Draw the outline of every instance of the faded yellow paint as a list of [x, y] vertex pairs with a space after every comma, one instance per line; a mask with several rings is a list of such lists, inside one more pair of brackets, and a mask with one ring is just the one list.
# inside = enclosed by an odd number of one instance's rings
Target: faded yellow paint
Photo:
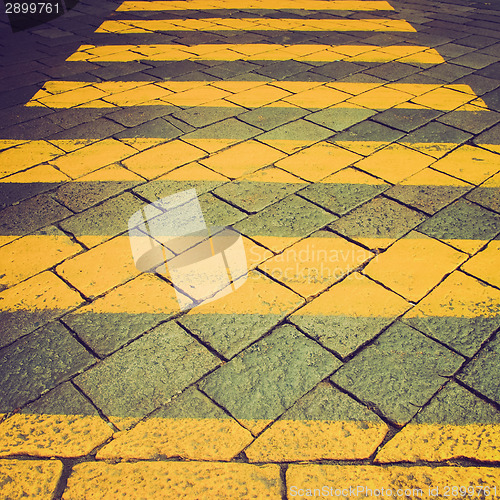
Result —
[[435, 158], [431, 157], [399, 144], [392, 144], [355, 163], [357, 167], [385, 180], [392, 183], [397, 183], [416, 173], [435, 162]]
[[337, 104], [349, 98], [350, 94], [345, 93], [335, 89], [324, 86], [320, 86], [315, 88], [294, 94], [293, 96], [284, 98], [282, 100], [300, 107], [305, 108], [310, 110], [327, 108], [332, 105]]
[[136, 150], [114, 139], [104, 139], [62, 156], [50, 162], [55, 167], [74, 179], [94, 171], [102, 167], [124, 159], [136, 153]]
[[125, 497], [133, 499], [143, 498], [197, 500], [201, 498], [234, 499], [248, 500], [257, 498], [264, 500], [281, 500], [280, 483], [280, 470], [278, 465], [264, 465], [260, 466], [242, 463], [190, 462], [144, 462], [109, 464], [102, 462], [89, 462], [76, 465], [68, 481], [68, 485], [63, 495], [63, 500], [79, 500], [95, 498], [114, 498]]
[[4, 139], [0, 139], [0, 151], [2, 151], [27, 142], [26, 140], [22, 140]]
[[195, 88], [176, 93], [173, 93], [162, 98], [166, 103], [178, 106], [196, 106], [209, 103], [223, 98], [230, 95], [230, 92], [210, 86], [200, 86]]
[[[387, 290], [378, 284], [357, 272], [350, 275], [345, 279], [294, 313], [294, 315], [319, 316], [346, 316], [356, 318], [374, 318], [385, 317], [389, 318], [401, 315], [411, 306], [401, 297]], [[357, 259], [361, 261], [365, 257], [360, 251]], [[364, 254], [372, 253], [363, 249]]]
[[265, 166], [273, 164], [285, 156], [282, 152], [256, 141], [250, 140], [231, 147], [224, 151], [209, 156], [208, 158], [200, 160], [200, 163], [210, 168], [215, 170], [225, 176], [233, 179], [254, 171]]
[[78, 179], [78, 182], [113, 182], [136, 181], [143, 181], [143, 178], [132, 172], [124, 168], [119, 163], [115, 163], [99, 169]]
[[262, 85], [240, 92], [235, 95], [227, 97], [226, 100], [241, 106], [252, 108], [262, 107], [263, 106], [279, 100], [283, 98], [292, 95], [287, 91], [271, 85]]
[[212, 302], [200, 305], [190, 310], [189, 314], [283, 314], [284, 312], [291, 311], [304, 302], [303, 299], [291, 291], [259, 273], [251, 270], [245, 283], [233, 292]]
[[463, 270], [495, 286], [500, 287], [500, 240], [497, 239], [490, 242], [484, 250], [474, 256], [462, 266]]
[[125, 167], [148, 179], [152, 179], [160, 176], [179, 166], [190, 163], [206, 155], [205, 152], [195, 147], [180, 140], [175, 140], [155, 146], [139, 153], [123, 162]]
[[131, 430], [119, 434], [108, 444], [99, 451], [96, 458], [101, 459], [153, 459], [158, 456], [167, 457], [180, 457], [192, 460], [212, 460], [227, 461], [232, 459], [242, 451], [254, 438], [249, 431], [240, 426], [236, 421], [223, 415], [227, 418], [174, 418], [152, 417], [141, 422]]
[[424, 142], [409, 141], [402, 137], [398, 142], [415, 150], [424, 153], [437, 159], [442, 157], [459, 146], [457, 143], [437, 142], [430, 141]]
[[[424, 460], [437, 462], [460, 458], [468, 458], [481, 461], [491, 462], [500, 460], [500, 426], [496, 424], [474, 424], [460, 425], [438, 424], [416, 424], [410, 423], [383, 447], [376, 457], [376, 462], [380, 463]], [[462, 485], [472, 484], [469, 482]]]
[[59, 274], [87, 296], [97, 296], [139, 274], [133, 262], [130, 245], [129, 236], [119, 236], [62, 263], [56, 269]]
[[65, 152], [46, 141], [40, 140], [23, 143], [0, 152], [0, 175], [1, 177], [15, 173], [44, 162], [51, 161]]
[[413, 102], [426, 106], [432, 109], [446, 110], [449, 111], [453, 110], [472, 100], [476, 96], [468, 93], [460, 92], [447, 88], [438, 88], [422, 95], [418, 96], [413, 99]]
[[117, 92], [113, 91], [110, 95], [105, 96], [103, 99], [111, 104], [122, 107], [127, 106], [133, 106], [148, 103], [153, 100], [162, 98], [167, 100], [172, 91], [170, 91], [154, 84], [149, 84], [121, 92]]
[[39, 457], [52, 457], [56, 456], [64, 458], [84, 456], [91, 452], [94, 448], [104, 443], [113, 433], [112, 429], [98, 416], [53, 414], [26, 414], [22, 413], [13, 415], [0, 424], [0, 457], [12, 455], [25, 455]]
[[34, 276], [19, 284], [1, 292], [0, 295], [0, 311], [8, 312], [19, 311], [38, 311], [55, 310], [65, 311], [81, 305], [83, 301], [80, 295], [72, 289], [58, 277], [51, 272], [47, 271]]
[[455, 269], [466, 260], [467, 255], [451, 248], [443, 243], [417, 232], [413, 231], [409, 235], [399, 240], [386, 251], [368, 264], [364, 271], [369, 276], [377, 280], [409, 300], [418, 301], [440, 282], [444, 276]]
[[51, 166], [42, 164], [31, 168], [25, 171], [18, 172], [12, 175], [0, 179], [0, 183], [38, 183], [36, 182], [45, 183], [56, 183], [65, 182], [71, 180], [68, 176]]
[[382, 441], [388, 429], [386, 423], [378, 424], [371, 422], [353, 421], [291, 420], [281, 419], [276, 422], [260, 436], [256, 440], [245, 452], [251, 462], [273, 462], [319, 460], [325, 459], [336, 460], [368, 459]]
[[470, 184], [432, 169], [433, 168], [425, 168], [398, 183], [404, 186], [442, 186], [465, 187], [473, 188]]
[[[204, 0], [174, 0], [172, 1], [125, 1], [115, 10], [120, 11], [148, 11], [183, 10], [209, 10], [213, 8], [235, 9], [268, 9], [269, 5], [263, 0], [247, 0], [243, 3], [236, 0], [225, 0], [216, 2]], [[300, 9], [315, 10], [359, 10], [363, 11], [384, 10], [395, 10], [388, 1], [370, 0], [333, 0], [329, 1], [321, 0], [305, 0], [300, 3]], [[272, 4], [273, 9], [282, 9], [297, 8], [295, 0], [278, 0]]]
[[[334, 236], [320, 237], [315, 234], [296, 243], [280, 254], [268, 260], [259, 267], [267, 274], [290, 288], [305, 298], [318, 294], [353, 269], [357, 267], [374, 255], [342, 238]], [[360, 261], [360, 254], [364, 255], [364, 260]]]
[[349, 99], [348, 102], [369, 108], [370, 109], [387, 109], [407, 101], [414, 97], [412, 94], [406, 93], [396, 89], [382, 86], [368, 91]]
[[405, 64], [415, 64], [436, 65], [445, 62], [442, 56], [434, 49], [430, 49], [423, 51], [416, 54], [411, 54], [404, 57], [398, 59], [398, 62]]
[[252, 240], [242, 235], [243, 245], [244, 245], [247, 263], [248, 270], [251, 270], [255, 268], [260, 264], [270, 258], [274, 255], [271, 251], [259, 245]]
[[318, 181], [333, 173], [340, 170], [345, 167], [351, 165], [362, 157], [355, 153], [346, 150], [327, 142], [319, 142], [319, 143], [279, 161], [275, 165], [288, 171], [293, 174], [310, 181]]
[[2, 262], [2, 276], [0, 279], [0, 284], [4, 286], [11, 286], [37, 274], [59, 263], [65, 259], [75, 255], [83, 250], [81, 246], [73, 241], [63, 233], [54, 228], [49, 234], [26, 235], [0, 248], [0, 262]]
[[433, 164], [433, 168], [471, 183], [475, 184], [479, 184], [492, 175], [500, 171], [500, 157], [499, 155], [475, 146], [465, 145], [453, 151], [445, 157]]
[[31, 106], [36, 105], [35, 102], [50, 108], [61, 108], [72, 107], [78, 104], [82, 104], [97, 100], [108, 95], [108, 93], [92, 86], [85, 86], [85, 87], [63, 92], [57, 92], [52, 95], [45, 93], [43, 90], [38, 92], [25, 106]]
[[[500, 497], [491, 488], [499, 483], [500, 477], [500, 468], [450, 466], [442, 467], [414, 466], [409, 467], [393, 466], [384, 467], [368, 465], [328, 465], [324, 464], [302, 465], [292, 464], [287, 471], [287, 482], [288, 492], [296, 491], [294, 498], [302, 500], [310, 498], [315, 489], [321, 491], [322, 487], [326, 485], [330, 495], [330, 487], [340, 495], [331, 495], [336, 498], [348, 500], [354, 496], [360, 498], [375, 497], [374, 491], [378, 491], [378, 496], [389, 497], [388, 490], [391, 490], [391, 496], [405, 498], [419, 498], [424, 499], [453, 497], [451, 486], [474, 486], [474, 496], [483, 496], [478, 487], [490, 486], [489, 498], [494, 499]], [[460, 497], [459, 493], [454, 497]], [[298, 489], [302, 490], [299, 495]]]
[[46, 500], [54, 495], [63, 470], [63, 463], [57, 460], [51, 461], [45, 461], [36, 460], [32, 461], [24, 460], [0, 460], [0, 483], [2, 486], [2, 496], [6, 499], [12, 499], [29, 498], [35, 500]]

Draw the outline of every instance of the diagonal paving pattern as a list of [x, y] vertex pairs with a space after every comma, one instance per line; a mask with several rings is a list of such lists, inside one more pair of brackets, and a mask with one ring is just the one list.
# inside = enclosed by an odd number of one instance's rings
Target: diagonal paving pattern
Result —
[[[8, 498], [290, 498], [370, 496], [369, 490], [391, 489], [393, 497], [500, 496], [499, 312], [500, 308], [500, 200], [499, 14], [492, 4], [322, 0], [277, 0], [271, 7], [260, 0], [120, 1], [106, 7], [89, 0], [50, 24], [4, 40], [13, 53], [4, 58], [0, 86], [5, 97], [0, 114], [0, 286], [0, 479]], [[232, 226], [242, 234], [250, 272], [247, 282], [231, 294], [181, 314], [170, 278], [159, 273], [141, 273], [134, 267], [127, 231], [128, 218], [148, 202], [195, 187], [208, 225]]]

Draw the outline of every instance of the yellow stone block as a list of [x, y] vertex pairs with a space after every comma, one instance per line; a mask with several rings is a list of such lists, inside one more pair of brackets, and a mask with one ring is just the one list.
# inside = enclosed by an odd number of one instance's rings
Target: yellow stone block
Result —
[[0, 152], [0, 176], [9, 175], [39, 164], [45, 162], [50, 161], [64, 153], [63, 151], [46, 141], [30, 141], [4, 150]]
[[291, 95], [291, 93], [280, 88], [270, 85], [261, 85], [226, 97], [226, 100], [241, 106], [251, 108], [257, 108], [276, 101]]
[[379, 110], [383, 109], [387, 109], [412, 99], [413, 95], [408, 93], [384, 86], [369, 90], [348, 100], [348, 102], [362, 106], [371, 109], [375, 109]]
[[71, 180], [68, 176], [64, 174], [50, 165], [39, 165], [25, 171], [19, 172], [4, 178], [0, 179], [0, 182], [5, 183], [56, 183], [65, 182]]
[[484, 250], [474, 256], [462, 266], [463, 270], [495, 286], [500, 287], [500, 240], [492, 240]]
[[455, 109], [472, 100], [476, 96], [446, 88], [438, 88], [426, 93], [412, 99], [413, 102], [426, 106], [432, 109], [450, 111]]
[[297, 106], [311, 110], [326, 108], [334, 104], [344, 101], [350, 97], [350, 94], [345, 93], [335, 89], [324, 86], [320, 86], [315, 88], [294, 94], [293, 96], [285, 98], [283, 100]]

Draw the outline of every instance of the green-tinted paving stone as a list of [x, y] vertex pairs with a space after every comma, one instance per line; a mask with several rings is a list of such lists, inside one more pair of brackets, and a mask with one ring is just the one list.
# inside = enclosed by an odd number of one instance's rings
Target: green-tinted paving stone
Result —
[[500, 337], [498, 334], [495, 339], [489, 342], [480, 352], [477, 358], [471, 361], [458, 376], [459, 379], [470, 387], [492, 400], [500, 404]]
[[460, 197], [471, 189], [472, 185], [428, 168], [426, 168], [386, 191], [385, 194], [390, 197], [432, 215]]
[[96, 362], [95, 358], [88, 353], [71, 335], [68, 330], [59, 323], [52, 323], [0, 351], [0, 363], [2, 376], [0, 380], [0, 412], [6, 412], [11, 411], [38, 397], [42, 393], [50, 389]]
[[[109, 239], [116, 235], [125, 231], [128, 229], [128, 220], [130, 216], [142, 207], [144, 203], [130, 193], [126, 193], [114, 198], [110, 199], [98, 205], [67, 219], [61, 223], [62, 229], [71, 233], [80, 241], [89, 246], [93, 246], [98, 243]], [[99, 242], [93, 237], [99, 236]]]
[[294, 242], [338, 218], [296, 195], [290, 196], [235, 225], [236, 230], [256, 240], [274, 251], [280, 251]]
[[473, 135], [437, 122], [432, 122], [410, 133], [398, 141], [399, 143], [426, 153], [436, 158], [440, 158], [453, 149], [470, 139]]
[[210, 397], [227, 410], [245, 426], [253, 432], [259, 432], [271, 421], [275, 419], [319, 382], [342, 364], [334, 356], [306, 337], [289, 324], [275, 330], [272, 334], [253, 345], [219, 369], [212, 373], [200, 383], [200, 388]]
[[480, 348], [482, 344], [500, 325], [500, 291], [460, 272], [454, 272], [402, 318], [404, 322], [447, 345], [465, 356], [472, 357]]
[[348, 168], [326, 177], [322, 182], [313, 184], [300, 191], [300, 195], [313, 202], [337, 214], [342, 215], [365, 202], [373, 198], [390, 187], [390, 185], [380, 180], [352, 168]]
[[307, 116], [307, 120], [326, 127], [334, 131], [341, 131], [366, 119], [376, 114], [376, 111], [360, 107], [342, 107], [340, 105], [337, 107], [333, 107], [313, 113]]
[[166, 140], [175, 138], [181, 135], [183, 132], [163, 118], [157, 118], [132, 128], [127, 129], [113, 136], [118, 139], [127, 138], [163, 138]]
[[385, 248], [404, 235], [420, 223], [425, 220], [425, 216], [387, 198], [379, 197], [372, 200], [331, 224], [330, 228], [371, 248]]
[[435, 238], [445, 241], [458, 249], [470, 253], [474, 253], [486, 244], [490, 240], [494, 238], [500, 231], [500, 216], [466, 200], [460, 199], [439, 212], [420, 225], [418, 229], [421, 232]]
[[[215, 190], [215, 194], [223, 198], [249, 212], [258, 212], [267, 206], [280, 200], [302, 188], [306, 185], [304, 182], [293, 182], [301, 180], [294, 176], [277, 168], [269, 168], [244, 177], [223, 186]], [[275, 176], [277, 180], [283, 180], [288, 182], [265, 182], [265, 178], [271, 178]]]
[[403, 424], [410, 420], [417, 412], [419, 407], [425, 404], [440, 387], [463, 363], [464, 359], [421, 334], [409, 326], [396, 322], [372, 344], [362, 351], [332, 376], [331, 380], [363, 401], [374, 405], [391, 420], [399, 424]]
[[303, 117], [308, 112], [301, 108], [295, 107], [262, 107], [247, 112], [240, 115], [238, 118], [254, 126], [262, 129], [266, 131], [273, 129], [284, 124]]
[[497, 125], [475, 137], [472, 141], [479, 146], [482, 146], [495, 152], [499, 152], [500, 136], [500, 124]]
[[466, 196], [466, 198], [479, 204], [485, 207], [500, 213], [500, 172], [483, 183]]
[[247, 215], [236, 208], [208, 193], [204, 193], [198, 197], [199, 202], [202, 209], [203, 216], [205, 221], [208, 226], [226, 226], [231, 225], [245, 218]]
[[401, 138], [404, 134], [401, 132], [390, 128], [378, 123], [367, 120], [353, 126], [348, 130], [335, 135], [329, 142], [337, 144], [357, 153], [367, 155]]
[[124, 417], [142, 417], [162, 405], [178, 391], [180, 391], [213, 369], [218, 363], [217, 358], [191, 337], [175, 322], [169, 322], [159, 326], [149, 333], [106, 359], [75, 379], [76, 383], [107, 416]]
[[410, 132], [428, 123], [442, 114], [442, 112], [430, 109], [414, 109], [392, 108], [377, 114], [373, 119], [374, 120], [388, 126], [402, 130], [406, 132]]
[[245, 108], [235, 106], [229, 107], [199, 106], [175, 112], [173, 116], [195, 127], [203, 127], [237, 115], [245, 112]]

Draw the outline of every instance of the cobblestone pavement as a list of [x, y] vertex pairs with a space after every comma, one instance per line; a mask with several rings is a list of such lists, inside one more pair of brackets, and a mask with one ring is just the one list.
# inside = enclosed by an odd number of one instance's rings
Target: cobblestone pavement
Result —
[[[371, 496], [500, 498], [500, 62], [500, 3], [471, 1], [231, 0], [110, 1], [84, 0], [54, 21], [13, 33], [3, 17], [0, 80], [0, 499], [248, 499], [344, 498]], [[195, 187], [207, 224], [233, 227], [242, 234], [250, 271], [246, 282], [232, 294], [183, 312], [168, 274], [140, 272], [134, 265], [127, 230], [129, 216], [157, 199]]]

